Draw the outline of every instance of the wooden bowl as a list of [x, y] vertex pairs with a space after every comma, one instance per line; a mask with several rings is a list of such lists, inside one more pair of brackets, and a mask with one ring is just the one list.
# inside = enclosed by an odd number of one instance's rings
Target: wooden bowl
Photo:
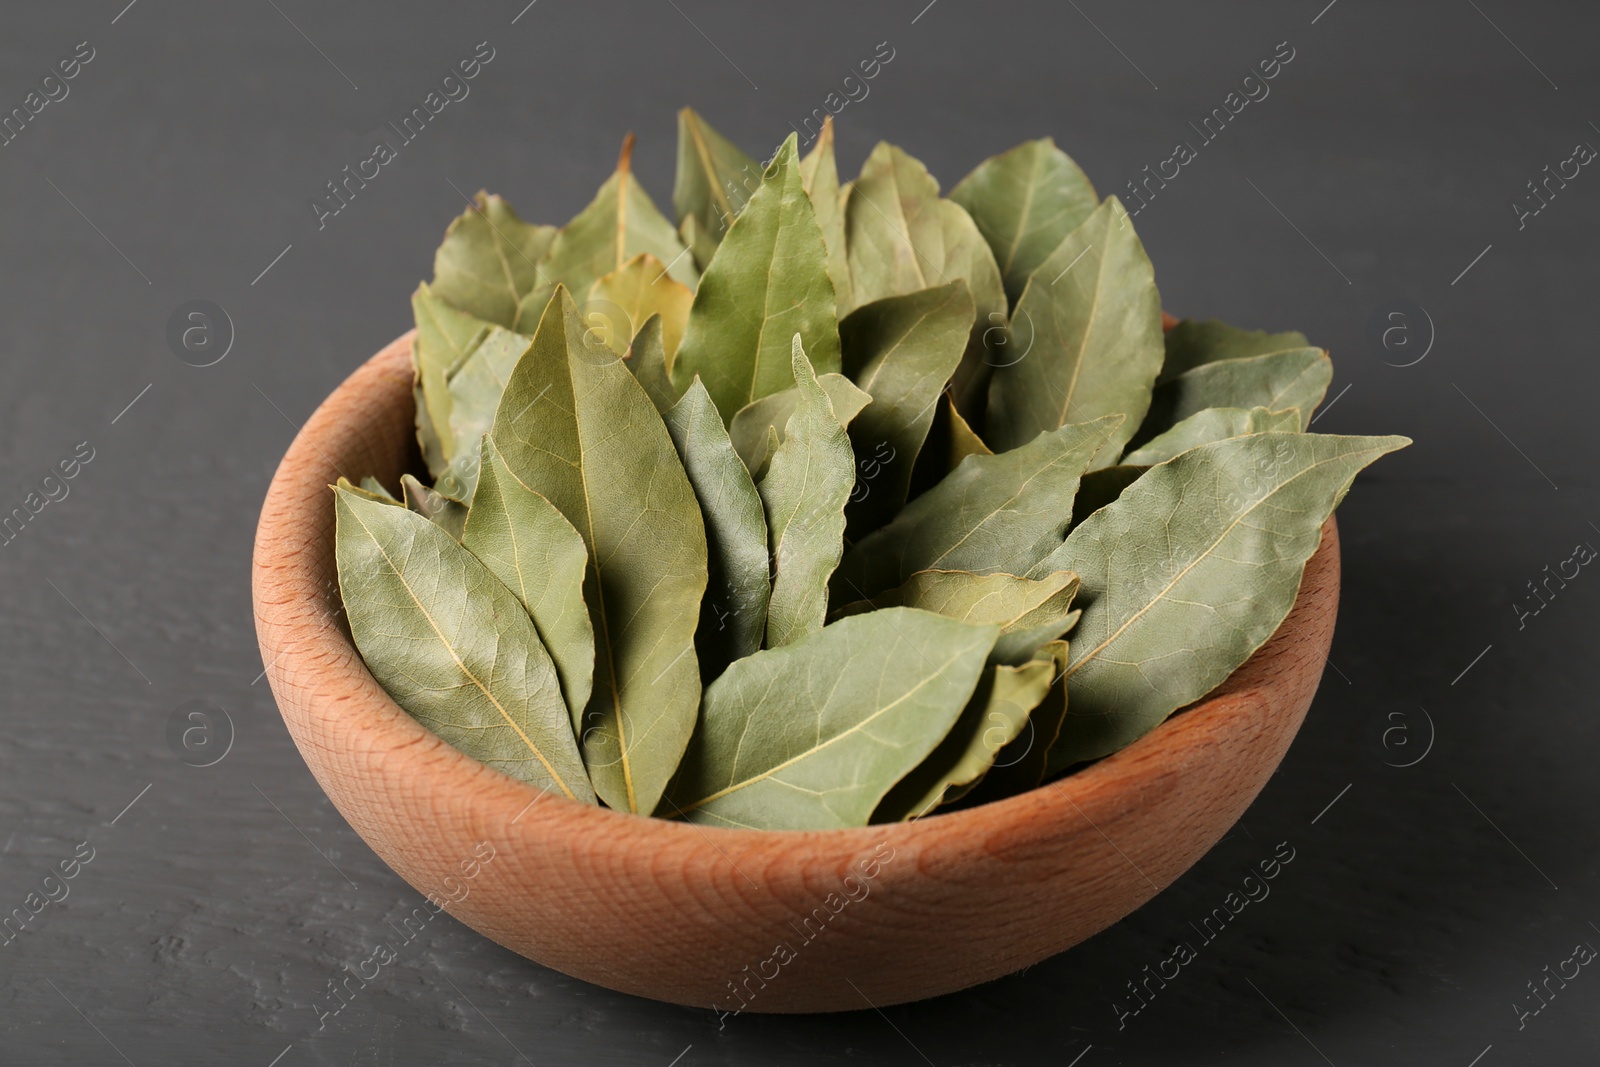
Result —
[[1276, 635], [1216, 692], [1125, 749], [1074, 775], [1005, 801], [905, 824], [813, 832], [765, 832], [712, 828], [619, 813], [545, 795], [452, 749], [399, 708], [374, 681], [348, 636], [337, 594], [329, 482], [372, 474], [391, 487], [415, 459], [409, 334], [365, 363], [322, 404], [292, 443], [268, 490], [254, 547], [254, 604], [263, 663], [289, 732], [318, 782], [356, 831], [406, 881], [470, 927], [517, 953], [588, 982], [654, 999], [728, 1012], [814, 1012], [882, 1006], [947, 993], [1016, 971], [1083, 941], [1137, 908], [1194, 864], [1246, 810], [1280, 762], [1313, 699], [1330, 645], [1338, 598], [1339, 550], [1332, 520], [1308, 566], [1296, 605]]

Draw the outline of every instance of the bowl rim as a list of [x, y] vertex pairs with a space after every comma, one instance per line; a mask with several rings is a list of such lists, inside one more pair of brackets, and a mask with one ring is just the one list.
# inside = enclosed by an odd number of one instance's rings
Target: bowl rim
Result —
[[[575, 819], [591, 821], [595, 832], [653, 833], [667, 838], [710, 835], [722, 847], [769, 852], [773, 844], [832, 838], [840, 849], [864, 845], [870, 840], [911, 844], [931, 834], [953, 834], [1037, 815], [1041, 804], [1063, 811], [1121, 791], [1183, 745], [1191, 726], [1266, 685], [1284, 669], [1283, 657], [1320, 655], [1325, 666], [1332, 625], [1323, 641], [1293, 642], [1295, 614], [1305, 608], [1306, 587], [1303, 581], [1292, 609], [1271, 637], [1237, 670], [1202, 699], [1176, 712], [1131, 744], [1072, 773], [1045, 782], [1032, 790], [969, 808], [936, 813], [907, 822], [815, 830], [758, 830], [713, 826], [618, 811], [544, 793], [454, 749], [399, 707], [374, 679], [342, 624], [342, 609], [310, 617], [284, 609], [297, 606], [307, 590], [307, 565], [330, 564], [333, 507], [321, 506], [325, 521], [315, 522], [316, 494], [308, 498], [304, 490], [314, 484], [319, 494], [334, 480], [325, 468], [335, 466], [319, 439], [371, 438], [370, 426], [349, 425], [345, 399], [372, 391], [382, 378], [390, 392], [403, 383], [410, 398], [413, 380], [410, 350], [414, 329], [401, 335], [357, 368], [318, 407], [293, 440], [269, 486], [259, 521], [253, 561], [253, 600], [263, 664], [279, 708], [301, 753], [325, 738], [330, 716], [307, 715], [302, 692], [309, 688], [328, 698], [326, 707], [363, 716], [354, 725], [373, 732], [392, 758], [409, 759], [428, 789], [490, 788], [506, 801], [553, 802]], [[1337, 598], [1338, 535], [1331, 515], [1312, 560], [1332, 554], [1333, 596]], [[411, 426], [415, 407], [407, 408], [406, 425]], [[315, 582], [325, 596], [328, 580]], [[416, 455], [414, 435], [407, 454]]]

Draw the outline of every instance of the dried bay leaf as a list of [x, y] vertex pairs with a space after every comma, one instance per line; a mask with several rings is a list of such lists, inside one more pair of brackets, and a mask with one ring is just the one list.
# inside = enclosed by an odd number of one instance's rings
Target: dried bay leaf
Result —
[[423, 485], [412, 475], [406, 474], [401, 476], [401, 484], [404, 507], [420, 515], [437, 525], [454, 540], [460, 542], [468, 510], [465, 505], [440, 493], [434, 489]]
[[453, 747], [521, 781], [591, 804], [595, 799], [578, 752], [555, 669], [524, 609], [479, 560], [431, 523], [410, 512], [339, 490], [336, 497], [336, 552], [340, 587], [354, 640], [377, 681], [410, 714]]
[[481, 440], [490, 429], [512, 371], [531, 345], [529, 336], [492, 326], [489, 332], [458, 368], [450, 380], [450, 434], [452, 458], [447, 472], [438, 479], [435, 489], [442, 494], [463, 503], [471, 500], [477, 479]]
[[628, 366], [659, 412], [664, 413], [679, 401], [680, 392], [671, 380], [670, 366], [665, 349], [662, 323], [659, 315], [652, 315], [643, 322], [632, 341], [626, 358]]
[[1296, 599], [1305, 562], [1320, 543], [1321, 527], [1356, 474], [1375, 459], [1410, 443], [1404, 437], [1348, 437], [1294, 433], [1261, 433], [1202, 445], [1146, 472], [1114, 501], [1075, 527], [1064, 543], [1035, 569], [1035, 573], [1071, 568], [1081, 575], [1080, 617], [1066, 674], [1071, 707], [1051, 758], [1052, 770], [1108, 754], [1128, 744], [1223, 681], [1274, 633]]
[[811, 203], [800, 182], [795, 136], [788, 137], [763, 176], [762, 182], [721, 244], [696, 293], [681, 346], [672, 365], [674, 380], [682, 388], [698, 374], [725, 420], [729, 419], [746, 404], [795, 385], [790, 360], [791, 338], [798, 332], [817, 372], [838, 372], [840, 359], [833, 287], [826, 268], [826, 248]]
[[834, 129], [831, 115], [827, 115], [813, 147], [800, 162], [802, 184], [811, 201], [825, 242], [827, 270], [834, 288], [837, 310], [841, 316], [853, 305], [846, 248], [844, 195], [840, 186], [834, 147]]
[[529, 314], [519, 307], [526, 296], [547, 281], [538, 266], [558, 234], [555, 227], [524, 223], [503, 199], [480, 191], [467, 210], [450, 223], [444, 240], [435, 255], [433, 293], [456, 308], [486, 322], [512, 329], [532, 328], [542, 307]]
[[450, 411], [449, 378], [487, 334], [490, 324], [450, 305], [424, 282], [412, 295], [412, 305], [417, 331], [412, 343], [412, 355], [417, 377], [417, 420], [423, 455], [431, 473], [436, 477], [442, 473], [453, 454], [453, 441], [450, 431]]
[[[591, 317], [591, 327], [604, 328], [606, 332], [602, 339], [619, 355], [625, 354], [634, 335], [652, 315], [659, 315], [662, 323], [662, 339], [665, 361], [670, 365], [680, 344], [694, 295], [685, 285], [670, 276], [659, 260], [647, 253], [641, 253], [616, 270], [598, 279], [590, 290], [589, 301], [585, 306]], [[616, 305], [627, 318], [627, 322], [593, 321], [609, 317], [609, 305]]]
[[944, 277], [950, 281], [962, 280], [966, 283], [974, 300], [975, 316], [962, 360], [952, 377], [952, 390], [959, 408], [977, 417], [983, 415], [987, 390], [995, 362], [990, 359], [987, 340], [1004, 334], [1008, 305], [999, 269], [990, 248], [965, 210], [952, 200], [942, 200], [939, 205], [944, 241]]
[[792, 374], [799, 392], [798, 403], [787, 424], [784, 438], [772, 455], [758, 489], [766, 517], [773, 577], [766, 617], [766, 646], [775, 649], [823, 629], [828, 599], [828, 582], [843, 553], [845, 506], [854, 483], [854, 456], [846, 430], [815, 374], [796, 334], [792, 343]]
[[[728, 430], [735, 448], [753, 473], [759, 473], [762, 465], [783, 438], [787, 424], [799, 404], [800, 392], [798, 385], [761, 398], [742, 408], [730, 420]], [[835, 417], [846, 427], [872, 402], [872, 397], [842, 374], [832, 372], [817, 375], [817, 381], [832, 403]]]
[[595, 653], [593, 627], [582, 596], [588, 553], [580, 535], [548, 500], [517, 480], [489, 436], [482, 438], [480, 471], [461, 541], [521, 602], [555, 665], [574, 730], [582, 730], [581, 716], [588, 703], [592, 688]]
[[1047, 658], [1016, 666], [996, 665], [983, 676], [960, 718], [932, 753], [890, 790], [874, 812], [873, 821], [879, 823], [911, 820], [925, 815], [944, 804], [952, 803], [967, 794], [985, 775], [1000, 752], [1026, 730], [1029, 715], [1048, 693], [1055, 675], [1054, 661]]
[[989, 394], [985, 440], [1000, 453], [1032, 440], [1037, 433], [1119, 412], [1127, 418], [1096, 462], [1097, 467], [1111, 464], [1138, 427], [1150, 403], [1150, 391], [1163, 359], [1160, 306], [1151, 263], [1122, 206], [1114, 197], [1108, 199], [1066, 237], [1032, 275], [1018, 302], [1010, 323], [1010, 343], [1025, 353], [995, 370]]
[[1311, 347], [1304, 334], [1294, 331], [1279, 333], [1242, 330], [1215, 320], [1181, 320], [1164, 334], [1164, 362], [1158, 385], [1200, 365], [1228, 359], [1252, 357], [1290, 350]]
[[698, 500], [705, 523], [708, 555], [708, 586], [695, 639], [704, 682], [716, 677], [732, 662], [762, 648], [771, 591], [766, 520], [761, 499], [748, 468], [736, 453], [720, 416], [702, 383], [697, 378], [677, 403], [662, 415]]
[[701, 725], [672, 787], [670, 807], [693, 822], [764, 829], [823, 829], [865, 825], [888, 789], [925, 759], [952, 728], [972, 695], [998, 628], [973, 626], [914, 609], [891, 608], [841, 620], [796, 642], [740, 659], [706, 689]]
[[1075, 527], [1090, 515], [1116, 500], [1127, 487], [1144, 474], [1149, 467], [1123, 464], [1088, 471], [1082, 479], [1073, 502], [1071, 529]]
[[1013, 304], [1019, 299], [1030, 276], [1054, 252], [1063, 239], [1092, 213], [1100, 200], [1086, 174], [1049, 138], [1026, 142], [983, 162], [953, 188], [949, 196], [970, 214], [991, 249], [1003, 278], [1006, 295]]
[[881, 300], [860, 307], [839, 323], [844, 372], [873, 399], [851, 426], [850, 435], [863, 466], [872, 463], [871, 475], [863, 468], [861, 486], [846, 510], [852, 537], [859, 537], [887, 523], [907, 500], [915, 460], [929, 431], [942, 390], [961, 359], [973, 324], [974, 304], [966, 283], [960, 279], [943, 286]]
[[1270, 412], [1266, 407], [1246, 408], [1219, 407], [1203, 409], [1182, 420], [1168, 430], [1123, 457], [1122, 464], [1149, 466], [1163, 462], [1190, 448], [1213, 441], [1260, 432], [1294, 432], [1303, 429], [1302, 414], [1298, 408]]
[[646, 252], [665, 264], [670, 276], [693, 290], [699, 275], [674, 226], [662, 215], [631, 171], [631, 157], [634, 141], [630, 133], [624, 140], [616, 170], [600, 188], [593, 200], [556, 235], [540, 265], [540, 286], [523, 298], [518, 313], [522, 323], [539, 323], [557, 284], [565, 285], [572, 293], [586, 294], [598, 279], [620, 268], [635, 256]]
[[888, 525], [857, 542], [845, 556], [831, 585], [836, 604], [869, 598], [923, 570], [958, 570], [979, 573], [1027, 574], [1040, 558], [1057, 547], [1071, 517], [1071, 503], [1081, 475], [1121, 424], [1121, 416], [1110, 415], [1090, 423], [1070, 425], [1040, 435], [1024, 446], [993, 456], [970, 456], [938, 484], [909, 503]]
[[612, 808], [646, 814], [654, 809], [693, 731], [700, 689], [693, 639], [706, 582], [706, 539], [699, 506], [664, 423], [644, 390], [613, 352], [591, 339], [570, 294], [560, 288], [539, 323], [530, 350], [516, 366], [495, 419], [491, 436], [517, 480], [547, 498], [583, 537], [589, 560], [584, 591], [594, 628], [596, 655], [593, 692], [583, 719], [582, 751], [597, 792]]
[[977, 574], [962, 571], [928, 570], [913, 574], [904, 583], [867, 601], [857, 601], [838, 610], [837, 616], [847, 616], [888, 607], [914, 607], [973, 624], [1001, 626], [1001, 631], [991, 658], [996, 662], [1017, 665], [1032, 658], [1038, 647], [1061, 636], [1078, 618], [1071, 606], [1079, 584], [1078, 576], [1067, 570], [1031, 579], [1003, 573]]
[[340, 476], [334, 488], [347, 490], [365, 498], [377, 502], [395, 504], [403, 506], [402, 502], [394, 497], [376, 478], [369, 476], [362, 478], [359, 485], [351, 484], [347, 478]]
[[1067, 692], [1062, 676], [1068, 664], [1071, 649], [1067, 641], [1051, 641], [1040, 649], [1035, 658], [1051, 660], [1052, 682], [1046, 694], [1028, 715], [1026, 728], [996, 754], [988, 771], [961, 800], [964, 807], [988, 802], [1019, 794], [1038, 787], [1045, 778], [1050, 752], [1060, 734], [1067, 709]]
[[716, 249], [761, 179], [761, 169], [755, 161], [713, 128], [693, 109], [685, 107], [678, 112], [678, 155], [673, 200], [675, 212], [681, 224], [694, 218], [689, 244], [703, 271]]
[[938, 184], [922, 163], [895, 146], [882, 141], [873, 149], [845, 203], [846, 252], [852, 290], [850, 303], [841, 307], [846, 312], [873, 301], [948, 283], [945, 268], [944, 226]]
[[1332, 380], [1332, 366], [1325, 350], [1308, 347], [1249, 357], [1234, 358], [1200, 365], [1155, 388], [1147, 418], [1130, 443], [1138, 448], [1196, 413], [1209, 408], [1265, 408], [1271, 412], [1297, 408], [1302, 416], [1304, 430]]

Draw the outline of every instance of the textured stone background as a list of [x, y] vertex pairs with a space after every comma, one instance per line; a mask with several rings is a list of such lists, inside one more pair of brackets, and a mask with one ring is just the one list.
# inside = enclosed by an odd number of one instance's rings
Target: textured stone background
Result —
[[[1586, 170], [1520, 231], [1510, 203], [1541, 170], [1600, 138], [1594, 12], [1576, 4], [1456, 0], [1390, 6], [1365, 2], [980, 4], [962, 0], [760, 6], [697, 0], [604, 5], [555, 0], [422, 4], [97, 0], [6, 9], [0, 34], [0, 108], [8, 110], [82, 39], [96, 56], [0, 157], [0, 511], [8, 511], [82, 441], [95, 457], [0, 555], [0, 912], [18, 906], [85, 840], [95, 858], [0, 956], [0, 1062], [35, 1064], [941, 1064], [1569, 1064], [1600, 1057], [1600, 975], [1586, 971], [1519, 1030], [1526, 983], [1600, 935], [1595, 703], [1600, 576], [1586, 570], [1519, 628], [1515, 604], [1582, 541], [1600, 545], [1592, 405], [1599, 383], [1592, 331], [1600, 177]], [[1210, 856], [1147, 908], [1079, 949], [990, 986], [922, 1005], [821, 1018], [714, 1017], [593, 989], [513, 956], [442, 916], [320, 1033], [310, 999], [418, 901], [332, 810], [294, 751], [259, 674], [247, 585], [253, 526], [266, 482], [298, 424], [349, 371], [410, 324], [407, 301], [461, 195], [487, 185], [535, 220], [564, 221], [606, 176], [625, 128], [639, 132], [638, 169], [660, 203], [670, 200], [675, 108], [686, 102], [755, 151], [810, 113], [883, 40], [896, 56], [838, 120], [842, 162], [851, 173], [880, 136], [903, 144], [950, 184], [983, 157], [1025, 138], [1052, 133], [1109, 194], [1159, 159], [1283, 40], [1296, 52], [1263, 101], [1250, 105], [1137, 218], [1170, 311], [1303, 331], [1334, 352], [1338, 374], [1319, 431], [1411, 433], [1418, 444], [1364, 476], [1342, 511], [1346, 598], [1330, 670], [1303, 734], [1259, 803]], [[480, 40], [497, 57], [401, 157], [319, 232], [306, 201]], [[1111, 1003], [1284, 840], [1297, 854], [1272, 887], [1122, 1030]], [[195, 369], [168, 350], [167, 316], [191, 298], [225, 307], [237, 338], [220, 364]], [[169, 717], [191, 699], [224, 708], [236, 735], [221, 763], [191, 768], [168, 747]], [[1408, 299], [1412, 347], [1386, 350], [1367, 337], [1371, 317]]]

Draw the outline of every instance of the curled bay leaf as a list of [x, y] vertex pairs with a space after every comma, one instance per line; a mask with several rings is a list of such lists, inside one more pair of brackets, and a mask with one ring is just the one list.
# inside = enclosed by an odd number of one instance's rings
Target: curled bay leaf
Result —
[[538, 266], [557, 236], [556, 227], [524, 223], [501, 197], [479, 192], [469, 207], [450, 224], [444, 240], [435, 255], [432, 291], [447, 303], [479, 319], [511, 329], [531, 329], [539, 308], [530, 315], [520, 306], [525, 297], [547, 280]]
[[1293, 432], [1302, 429], [1303, 418], [1300, 410], [1292, 407], [1282, 411], [1269, 411], [1266, 407], [1244, 408], [1218, 407], [1203, 409], [1181, 420], [1172, 427], [1123, 457], [1122, 464], [1149, 466], [1163, 462], [1190, 448], [1210, 442], [1257, 432]]
[[944, 386], [960, 362], [973, 324], [973, 300], [965, 282], [958, 279], [946, 285], [880, 300], [856, 309], [839, 324], [844, 372], [873, 399], [852, 425], [850, 433], [861, 466], [860, 487], [846, 510], [852, 537], [859, 537], [887, 523], [906, 501], [915, 461], [927, 436]]
[[828, 582], [842, 555], [846, 504], [854, 482], [854, 456], [846, 431], [806, 357], [798, 334], [793, 338], [792, 371], [799, 392], [798, 403], [787, 424], [785, 436], [773, 454], [758, 489], [766, 517], [773, 577], [766, 617], [766, 644], [770, 649], [789, 644], [823, 628], [828, 602]]
[[1011, 316], [1007, 365], [995, 369], [989, 395], [985, 440], [1000, 453], [1030, 441], [1040, 432], [1118, 412], [1127, 417], [1095, 464], [1110, 465], [1139, 426], [1150, 404], [1150, 392], [1163, 358], [1160, 306], [1152, 265], [1120, 202], [1112, 196], [1070, 233], [1032, 275]]
[[354, 640], [376, 679], [400, 706], [451, 745], [498, 770], [546, 790], [593, 804], [595, 799], [580, 758], [554, 667], [525, 611], [512, 594], [481, 562], [437, 527], [416, 514], [343, 490], [336, 492], [336, 553], [341, 591]]
[[589, 563], [584, 598], [591, 612], [596, 648], [593, 693], [583, 719], [582, 751], [596, 791], [614, 809], [647, 814], [654, 809], [693, 731], [700, 689], [693, 639], [706, 582], [706, 539], [699, 506], [666, 428], [649, 397], [616, 355], [592, 338], [570, 295], [558, 288], [536, 330], [531, 347], [515, 368], [494, 421], [492, 436], [515, 479], [550, 501], [583, 537]]
[[587, 565], [587, 551], [580, 535], [549, 501], [518, 480], [489, 436], [482, 438], [480, 472], [460, 541], [517, 597], [533, 621], [534, 627], [555, 665], [574, 729], [581, 729], [581, 717], [591, 695], [595, 652], [593, 629], [582, 591]]
[[1071, 706], [1050, 763], [1057, 769], [1118, 750], [1218, 685], [1272, 635], [1295, 602], [1305, 563], [1320, 542], [1322, 525], [1356, 474], [1375, 459], [1410, 443], [1404, 437], [1347, 437], [1293, 433], [1261, 433], [1202, 445], [1146, 472], [1111, 503], [1085, 520], [1035, 571], [1070, 568], [1081, 574], [1080, 617], [1066, 676]]
[[972, 626], [916, 609], [893, 608], [840, 620], [796, 642], [740, 659], [706, 689], [701, 723], [662, 814], [681, 813], [692, 822], [765, 829], [821, 829], [864, 825], [889, 789], [928, 756], [952, 728], [973, 692], [999, 628]]
[[956, 570], [977, 573], [1027, 573], [1040, 558], [1057, 547], [1071, 517], [1071, 503], [1083, 472], [1121, 424], [1121, 416], [1110, 415], [1090, 423], [1070, 425], [1037, 436], [1032, 442], [1002, 454], [969, 457], [941, 482], [912, 501], [888, 525], [857, 542], [845, 556], [831, 585], [836, 604], [869, 598], [923, 570]]
[[697, 498], [705, 521], [708, 555], [708, 585], [695, 638], [703, 680], [715, 679], [729, 663], [760, 650], [765, 632], [771, 588], [766, 520], [761, 499], [748, 468], [736, 453], [720, 416], [701, 382], [697, 378], [676, 405], [664, 412], [664, 420]]
[[783, 144], [701, 280], [672, 370], [680, 389], [697, 374], [726, 420], [746, 404], [795, 385], [790, 365], [790, 339], [798, 332], [818, 373], [839, 371], [839, 343], [833, 291], [826, 267], [826, 247], [810, 201], [801, 184], [793, 134]]
[[953, 188], [949, 196], [970, 214], [991, 249], [1004, 281], [1006, 295], [1013, 303], [1019, 299], [1030, 276], [1053, 253], [1064, 238], [1092, 213], [1100, 200], [1086, 174], [1049, 138], [1026, 142], [983, 162]]

